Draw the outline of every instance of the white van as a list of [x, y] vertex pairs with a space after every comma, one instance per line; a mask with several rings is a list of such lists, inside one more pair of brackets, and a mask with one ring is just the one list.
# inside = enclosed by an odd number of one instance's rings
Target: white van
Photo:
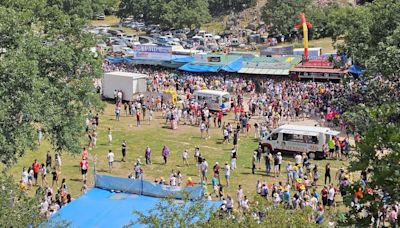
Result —
[[280, 152], [293, 155], [296, 154], [306, 153], [310, 159], [325, 159], [324, 147], [332, 137], [340, 134], [340, 132], [331, 130], [330, 128], [293, 125], [287, 124], [275, 129], [269, 134], [265, 136], [261, 136], [260, 141], [260, 145], [272, 153]]
[[212, 111], [217, 111], [222, 110], [222, 112], [229, 112], [231, 107], [231, 97], [229, 93], [227, 92], [220, 91], [214, 90], [198, 90], [194, 92], [194, 96], [195, 100], [200, 106], [205, 106], [203, 105], [207, 104], [208, 109]]

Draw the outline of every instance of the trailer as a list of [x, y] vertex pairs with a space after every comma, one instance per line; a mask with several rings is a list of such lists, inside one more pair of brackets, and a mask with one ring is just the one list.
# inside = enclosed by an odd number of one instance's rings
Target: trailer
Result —
[[133, 94], [143, 93], [147, 91], [147, 87], [146, 80], [147, 75], [143, 74], [123, 72], [111, 72], [109, 73], [104, 73], [102, 81], [102, 94], [105, 99], [115, 99], [115, 92], [121, 90], [123, 94], [122, 100], [126, 101], [133, 101]]

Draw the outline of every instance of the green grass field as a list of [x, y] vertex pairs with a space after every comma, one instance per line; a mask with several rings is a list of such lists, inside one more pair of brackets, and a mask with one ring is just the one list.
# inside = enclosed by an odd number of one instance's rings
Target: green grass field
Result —
[[[182, 171], [184, 181], [190, 176], [196, 182], [200, 181], [193, 157], [194, 146], [199, 145], [201, 153], [205, 156], [209, 164], [209, 179], [211, 179], [212, 167], [217, 160], [221, 164], [229, 161], [232, 145], [221, 144], [222, 134], [220, 129], [212, 127], [210, 131], [211, 139], [205, 140], [200, 138], [200, 131], [198, 127], [181, 125], [177, 130], [168, 129], [161, 118], [161, 113], [155, 113], [155, 118], [150, 126], [147, 121], [140, 127], [136, 127], [136, 120], [132, 117], [127, 117], [123, 114], [120, 121], [115, 121], [113, 105], [108, 104], [99, 121], [97, 147], [89, 152], [91, 158], [97, 158], [97, 171], [103, 173], [108, 172], [107, 153], [110, 148], [114, 151], [116, 158], [112, 175], [127, 177], [133, 170], [134, 162], [139, 158], [144, 164], [144, 151], [146, 146], [150, 146], [152, 150], [152, 165], [143, 166], [145, 179], [151, 180], [162, 177], [168, 181], [171, 169]], [[241, 135], [239, 142], [237, 169], [231, 172], [231, 186], [225, 189], [225, 193], [234, 195], [238, 185], [242, 185], [247, 195], [251, 196], [255, 194], [256, 180], [266, 181], [270, 184], [280, 181], [285, 181], [286, 173], [282, 174], [280, 178], [275, 178], [265, 175], [265, 168], [262, 161], [261, 169], [257, 171], [255, 175], [251, 174], [251, 157], [258, 144], [254, 137], [253, 129], [248, 135]], [[62, 156], [62, 171], [59, 182], [64, 177], [66, 177], [68, 189], [74, 198], [78, 197], [81, 193], [81, 177], [79, 169], [80, 155], [74, 155], [64, 152]], [[9, 171], [18, 181], [23, 167], [30, 166], [36, 157], [40, 163], [45, 162], [47, 149], [51, 151], [54, 159], [54, 154], [48, 143], [43, 143], [37, 151], [27, 152]], [[331, 162], [333, 179], [337, 169], [346, 165], [340, 161], [325, 160], [311, 162], [319, 165], [320, 175], [319, 190], [323, 184], [324, 167], [327, 162]], [[163, 165], [161, 150], [164, 144], [170, 148], [170, 157], [167, 165]], [[120, 162], [121, 156], [121, 140], [127, 140], [127, 162]], [[190, 166], [185, 168], [182, 164], [181, 155], [184, 149], [189, 149]], [[110, 147], [107, 142], [107, 130], [110, 126], [113, 136], [113, 142]], [[232, 115], [224, 117], [223, 122], [233, 122]], [[89, 185], [93, 186], [93, 173], [89, 171]], [[290, 157], [284, 157], [284, 168], [288, 161], [295, 161]], [[90, 159], [89, 169], [93, 171], [93, 163]], [[47, 179], [51, 185], [51, 176], [49, 175]], [[221, 180], [224, 184], [224, 179], [221, 174]]]

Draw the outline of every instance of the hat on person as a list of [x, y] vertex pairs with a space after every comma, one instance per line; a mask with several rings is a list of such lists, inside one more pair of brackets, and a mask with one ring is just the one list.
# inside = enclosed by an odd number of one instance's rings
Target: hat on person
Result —
[[279, 155], [281, 155], [281, 152], [276, 153]]
[[220, 163], [216, 162], [214, 163], [217, 165]]
[[189, 176], [187, 180], [189, 181], [192, 181], [192, 178], [190, 177]]

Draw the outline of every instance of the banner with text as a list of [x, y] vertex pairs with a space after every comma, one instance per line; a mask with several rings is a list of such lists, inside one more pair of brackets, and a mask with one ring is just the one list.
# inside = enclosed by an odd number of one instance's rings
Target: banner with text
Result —
[[134, 55], [134, 59], [158, 60], [161, 60], [168, 61], [172, 60], [172, 47], [157, 46], [149, 45], [135, 45], [133, 48], [135, 54]]

